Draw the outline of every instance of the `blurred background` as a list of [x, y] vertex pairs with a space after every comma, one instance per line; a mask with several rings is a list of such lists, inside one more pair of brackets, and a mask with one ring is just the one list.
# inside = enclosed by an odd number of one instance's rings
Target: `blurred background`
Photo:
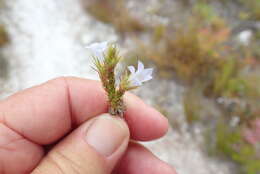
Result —
[[20, 90], [38, 84], [55, 77], [68, 75], [94, 79], [98, 79], [97, 75], [91, 68], [91, 56], [84, 46], [94, 42], [109, 41], [117, 44], [124, 58], [122, 66], [136, 63], [139, 58], [147, 65], [155, 68], [154, 79], [134, 92], [165, 115], [169, 120], [171, 127], [166, 137], [151, 143], [143, 143], [162, 159], [174, 166], [179, 174], [260, 174], [260, 39], [260, 0], [254, 0], [118, 0], [39, 0], [35, 1], [17, 0], [0, 0], [0, 71], [1, 99]]

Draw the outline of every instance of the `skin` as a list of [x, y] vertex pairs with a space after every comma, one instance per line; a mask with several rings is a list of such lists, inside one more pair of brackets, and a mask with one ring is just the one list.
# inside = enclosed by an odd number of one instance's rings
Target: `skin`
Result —
[[98, 153], [83, 140], [86, 132], [99, 115], [107, 112], [107, 107], [106, 96], [100, 82], [72, 77], [61, 77], [22, 91], [15, 94], [0, 102], [0, 174], [26, 174], [30, 173], [37, 174], [52, 173], [71, 174], [75, 173], [108, 174], [135, 174], [146, 173], [153, 174], [157, 173], [164, 174], [175, 174], [174, 169], [167, 164], [161, 161], [144, 147], [134, 141], [150, 141], [162, 137], [167, 132], [168, 124], [167, 119], [154, 109], [146, 104], [133, 94], [127, 93], [124, 99], [127, 108], [124, 122], [122, 119], [118, 120], [122, 126], [125, 138], [120, 148], [109, 157], [104, 157]]

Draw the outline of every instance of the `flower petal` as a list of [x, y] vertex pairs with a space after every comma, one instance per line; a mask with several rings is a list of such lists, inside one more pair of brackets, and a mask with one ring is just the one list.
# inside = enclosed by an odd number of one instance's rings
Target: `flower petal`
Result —
[[135, 67], [133, 66], [128, 66], [128, 68], [132, 75], [133, 74], [135, 73]]
[[153, 77], [151, 76], [146, 76], [143, 80], [143, 82], [151, 80]]
[[152, 68], [148, 68], [150, 69], [145, 69], [141, 72], [139, 72], [139, 73], [138, 77], [139, 75], [138, 79], [142, 82], [144, 82], [149, 80], [153, 77], [151, 76], [152, 72]]
[[136, 72], [135, 73], [135, 68], [132, 66], [128, 66], [128, 68], [131, 73], [129, 79], [132, 85], [134, 86], [138, 86], [142, 85], [142, 83], [151, 79], [152, 79], [152, 74], [153, 70], [154, 69], [150, 68], [145, 69], [143, 63], [140, 61], [138, 61], [138, 68]]
[[147, 76], [151, 76], [153, 72], [153, 68], [148, 68], [143, 70], [146, 75]]
[[106, 41], [104, 42], [94, 43], [88, 46], [86, 46], [86, 48], [91, 50], [92, 54], [99, 59], [101, 59], [102, 60], [104, 56], [104, 53], [108, 46], [108, 42]]
[[106, 41], [102, 42], [99, 42], [93, 43], [85, 47], [89, 49], [93, 49], [98, 50], [96, 49], [101, 50], [105, 50], [107, 48], [108, 44], [108, 42]]
[[144, 68], [144, 66], [142, 62], [140, 61], [138, 61], [138, 69], [137, 70], [138, 72], [143, 70]]
[[108, 42], [107, 41], [99, 43], [98, 48], [99, 50], [103, 52], [107, 49], [108, 45]]
[[138, 79], [134, 79], [131, 81], [131, 85], [134, 86], [141, 86], [142, 85], [142, 81], [141, 83]]

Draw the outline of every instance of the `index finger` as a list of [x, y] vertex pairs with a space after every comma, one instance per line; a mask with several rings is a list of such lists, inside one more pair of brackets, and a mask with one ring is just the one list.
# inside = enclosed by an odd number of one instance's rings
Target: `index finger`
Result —
[[[106, 95], [100, 83], [96, 81], [70, 77], [64, 77], [53, 80], [41, 85], [20, 92], [0, 102], [0, 122], [29, 140], [39, 144], [49, 144], [58, 140], [74, 128], [87, 120], [102, 113], [107, 112], [107, 100]], [[145, 104], [137, 97], [128, 93], [125, 99], [127, 109], [125, 114], [125, 118], [129, 126], [131, 133], [131, 137], [136, 140], [149, 140], [157, 138], [165, 134], [167, 130], [167, 120], [158, 112], [149, 106]]]

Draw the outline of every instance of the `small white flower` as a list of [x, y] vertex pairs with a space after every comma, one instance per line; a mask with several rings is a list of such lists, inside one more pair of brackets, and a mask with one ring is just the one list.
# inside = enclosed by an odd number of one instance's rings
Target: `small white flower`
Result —
[[233, 127], [237, 126], [239, 124], [240, 120], [241, 119], [237, 116], [233, 116], [230, 121], [230, 126]]
[[250, 42], [252, 38], [253, 34], [252, 30], [245, 30], [241, 32], [240, 32], [238, 36], [238, 38], [241, 43], [242, 44], [246, 46], [249, 45]]
[[86, 48], [91, 50], [94, 56], [100, 60], [103, 60], [104, 58], [104, 53], [108, 47], [108, 42], [104, 41], [106, 42], [100, 42], [94, 43], [88, 46], [86, 46]]
[[142, 85], [143, 82], [147, 81], [152, 79], [152, 75], [153, 69], [151, 68], [146, 68], [145, 70], [143, 63], [140, 61], [138, 61], [138, 67], [136, 72], [134, 66], [128, 66], [128, 68], [131, 73], [129, 79], [131, 83], [131, 85], [135, 86], [139, 86]]

